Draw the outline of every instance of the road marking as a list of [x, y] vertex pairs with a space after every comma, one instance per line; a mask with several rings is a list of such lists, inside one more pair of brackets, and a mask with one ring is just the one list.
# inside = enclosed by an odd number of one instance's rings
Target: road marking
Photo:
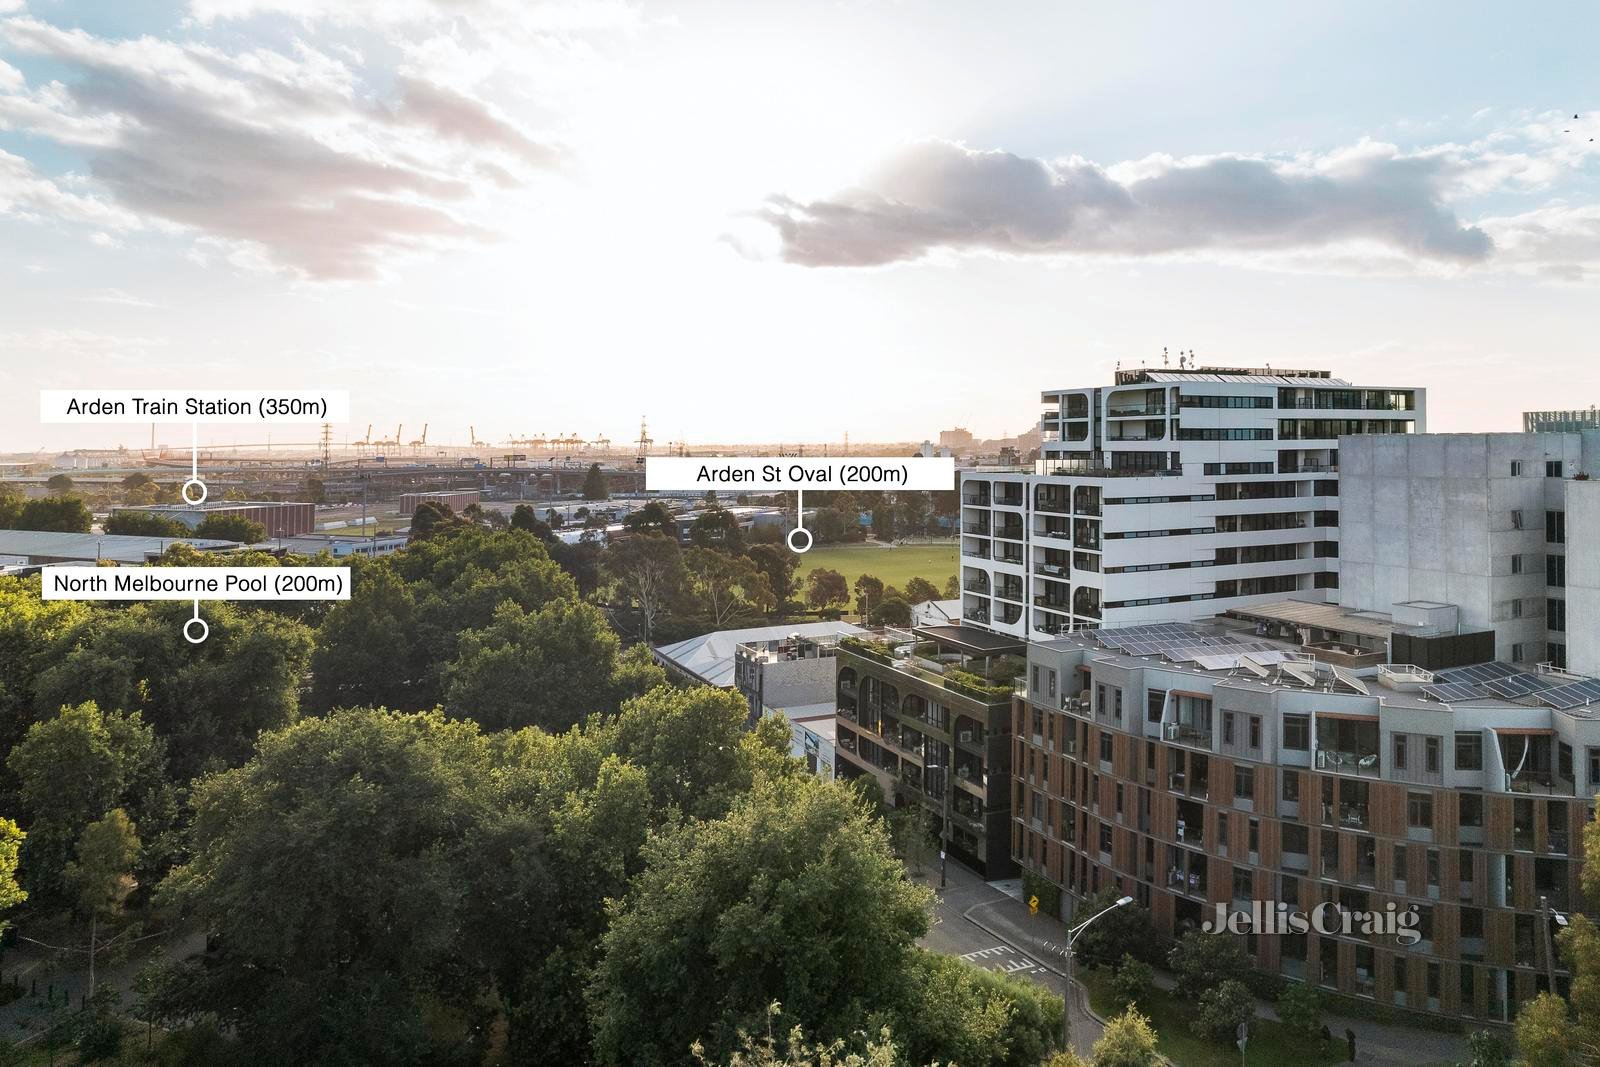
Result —
[[960, 958], [964, 960], [1004, 974], [1030, 973], [1044, 969], [1033, 960], [1005, 944], [962, 954]]

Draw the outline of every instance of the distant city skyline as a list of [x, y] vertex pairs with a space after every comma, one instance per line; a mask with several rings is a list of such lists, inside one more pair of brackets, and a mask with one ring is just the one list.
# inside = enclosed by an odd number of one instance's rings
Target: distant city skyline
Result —
[[125, 6], [74, 0], [0, 0], [0, 452], [149, 443], [149, 427], [39, 426], [38, 389], [317, 382], [351, 391], [352, 423], [338, 437], [430, 425], [430, 441], [565, 433], [628, 440], [645, 414], [656, 441], [921, 441], [957, 425], [988, 439], [1027, 431], [1043, 391], [1193, 348], [1200, 363], [1319, 367], [1351, 380], [1405, 380], [1430, 390], [1430, 430], [1518, 430], [1522, 412], [1600, 403], [1593, 342], [1600, 263], [1600, 122], [1591, 69], [1600, 11], [1574, 3], [1515, 21], [1494, 10], [1356, 3], [1312, 12], [1259, 4], [1098, 9], [1039, 3], [982, 9], [965, 5], [466, 0], [185, 0]]

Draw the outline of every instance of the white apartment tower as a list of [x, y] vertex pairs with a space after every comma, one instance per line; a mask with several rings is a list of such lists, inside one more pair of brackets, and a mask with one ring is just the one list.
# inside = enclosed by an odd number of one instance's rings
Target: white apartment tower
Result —
[[1417, 387], [1357, 386], [1322, 371], [1198, 367], [1118, 370], [1113, 386], [1045, 391], [1041, 457], [1032, 469], [987, 469], [961, 472], [961, 566], [964, 621], [1021, 638], [1043, 638], [1074, 629], [1205, 618], [1248, 603], [1283, 599], [1337, 601], [1339, 436], [1423, 432], [1426, 394]]

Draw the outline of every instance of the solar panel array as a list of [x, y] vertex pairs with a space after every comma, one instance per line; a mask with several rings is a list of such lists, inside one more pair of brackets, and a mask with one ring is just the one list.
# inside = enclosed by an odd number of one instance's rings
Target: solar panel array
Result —
[[1559, 683], [1550, 680], [1547, 676], [1533, 674], [1519, 673], [1484, 683], [1482, 687], [1495, 695], [1511, 699], [1529, 696], [1541, 691], [1556, 688]]
[[1557, 686], [1538, 693], [1534, 696], [1539, 702], [1559, 710], [1567, 710], [1588, 705], [1592, 702], [1600, 702], [1600, 681], [1589, 679], [1579, 681]]
[[[1115, 628], [1096, 632], [1095, 637], [1102, 645], [1132, 656], [1162, 656], [1174, 662], [1194, 661], [1206, 669], [1233, 669], [1239, 655], [1254, 652], [1275, 652], [1279, 647], [1271, 643], [1208, 633], [1193, 625], [1180, 623], [1160, 623]], [[1225, 662], [1225, 666], [1212, 666]]]
[[1454, 668], [1436, 672], [1436, 677], [1447, 683], [1485, 683], [1523, 673], [1513, 666], [1502, 662], [1491, 662], [1482, 664]]

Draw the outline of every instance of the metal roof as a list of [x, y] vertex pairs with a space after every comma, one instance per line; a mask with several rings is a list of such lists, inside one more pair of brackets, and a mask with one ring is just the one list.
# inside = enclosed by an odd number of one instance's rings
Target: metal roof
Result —
[[1389, 616], [1377, 612], [1356, 611], [1333, 604], [1307, 602], [1288, 599], [1270, 603], [1249, 605], [1231, 609], [1227, 613], [1238, 618], [1261, 619], [1377, 638], [1387, 638], [1398, 629], [1405, 631], [1406, 627], [1396, 625]]
[[829, 621], [809, 623], [788, 623], [762, 627], [717, 631], [652, 649], [655, 657], [674, 668], [699, 679], [705, 684], [726, 688], [734, 686], [735, 650], [741, 644], [784, 639], [792, 635], [810, 638], [865, 633], [864, 629], [852, 623]]
[[187, 544], [202, 550], [230, 549], [239, 547], [239, 542], [188, 537], [168, 538], [156, 537], [11, 530], [0, 530], [0, 555], [16, 555], [29, 557], [92, 562], [100, 560], [123, 563], [144, 563], [151, 555], [158, 555], [174, 544]]

